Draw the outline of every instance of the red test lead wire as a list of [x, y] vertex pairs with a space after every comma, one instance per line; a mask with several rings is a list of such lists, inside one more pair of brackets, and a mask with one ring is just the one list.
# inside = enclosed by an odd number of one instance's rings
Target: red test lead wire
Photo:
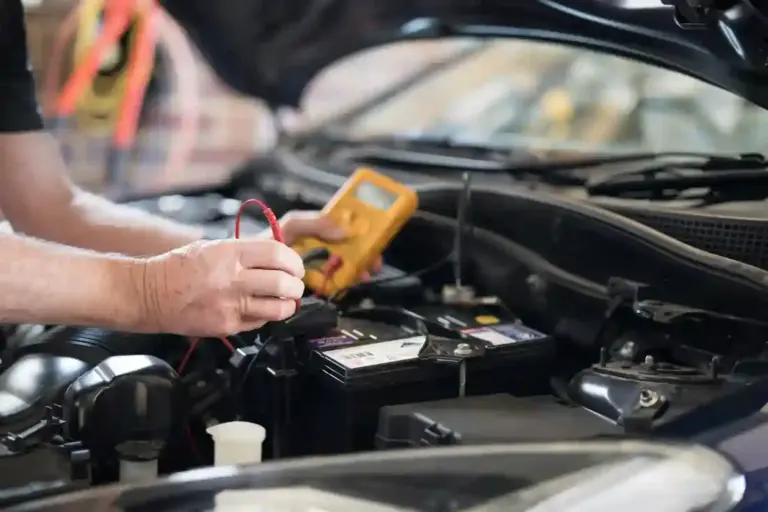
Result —
[[[189, 363], [193, 354], [201, 343], [201, 338], [192, 338], [190, 341], [190, 345], [184, 355], [177, 369], [177, 373], [180, 378], [183, 375], [185, 370]], [[188, 423], [185, 427], [185, 432], [192, 450], [197, 460], [201, 462], [204, 461], [197, 447], [190, 425]], [[235, 348], [227, 338], [220, 338], [220, 340], [228, 349], [231, 353], [235, 353]]]
[[[250, 199], [242, 203], [236, 217], [234, 239], [240, 239], [240, 226], [243, 214], [247, 206], [254, 203], [260, 207], [270, 226], [274, 239], [279, 242], [284, 243], [284, 239], [282, 235], [282, 231], [277, 218], [273, 212], [264, 202], [254, 199]], [[177, 372], [180, 376], [188, 364], [191, 357], [201, 342], [200, 338], [193, 338], [191, 343], [178, 368]], [[223, 337], [219, 339], [227, 348], [230, 352], [235, 353], [235, 348], [227, 338]], [[301, 304], [300, 298], [296, 302], [297, 311]]]
[[[177, 373], [179, 376], [183, 375], [184, 371], [189, 363], [191, 358], [191, 357], [201, 343], [201, 338], [193, 338], [189, 340], [191, 342], [189, 347], [185, 353], [177, 369]], [[219, 339], [221, 342], [231, 353], [235, 353], [235, 348], [227, 338], [223, 337]]]
[[328, 285], [333, 283], [333, 277], [336, 272], [342, 265], [342, 260], [340, 256], [336, 255], [331, 255], [331, 256], [322, 268], [323, 283], [321, 289], [315, 292], [314, 296], [319, 298], [322, 294], [331, 295], [326, 292]]
[[234, 239], [240, 239], [240, 228], [243, 214], [248, 206], [254, 204], [260, 207], [264, 216], [269, 224], [273, 237], [278, 242], [285, 244], [281, 227], [277, 218], [273, 211], [262, 201], [255, 199], [248, 199], [242, 203], [238, 211], [235, 221]]
[[[236, 216], [234, 238], [239, 240], [240, 236], [240, 227], [243, 214], [248, 205], [255, 204], [261, 208], [264, 216], [269, 224], [274, 239], [278, 242], [285, 243], [281, 227], [277, 218], [273, 211], [262, 201], [255, 199], [248, 199], [242, 203]], [[336, 255], [332, 255], [324, 266], [322, 271], [324, 279], [324, 283], [320, 292], [325, 294], [325, 289], [331, 281], [335, 272], [341, 267], [342, 263], [340, 256]], [[297, 311], [299, 310], [301, 303], [300, 299], [297, 299]]]
[[[252, 204], [258, 205], [261, 209], [270, 226], [272, 233], [274, 239], [281, 243], [285, 243], [279, 221], [274, 213], [264, 202], [254, 199], [250, 199], [243, 202], [236, 216], [234, 238], [239, 240], [240, 236], [240, 228], [242, 217], [246, 207]], [[177, 374], [181, 376], [189, 363], [193, 354], [201, 343], [201, 338], [193, 338], [177, 369]], [[189, 424], [186, 427], [186, 434], [198, 460], [202, 460], [197, 448]], [[219, 339], [227, 348], [230, 352], [235, 353], [235, 348], [227, 338], [223, 337]], [[301, 299], [296, 299], [296, 310], [297, 312], [301, 304]]]
[[[235, 221], [234, 238], [236, 239], [240, 239], [242, 217], [247, 207], [252, 204], [260, 207], [264, 216], [269, 224], [274, 240], [281, 243], [286, 244], [282, 233], [282, 229], [276, 216], [269, 206], [262, 201], [255, 199], [248, 199], [242, 203], [238, 211]], [[295, 299], [297, 313], [301, 306], [301, 299]]]

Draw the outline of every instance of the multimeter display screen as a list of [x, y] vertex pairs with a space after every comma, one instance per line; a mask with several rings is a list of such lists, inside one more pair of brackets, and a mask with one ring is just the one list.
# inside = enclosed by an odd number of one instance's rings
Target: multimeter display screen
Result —
[[357, 186], [354, 194], [356, 198], [378, 209], [385, 210], [389, 209], [398, 199], [399, 196], [385, 189], [383, 189], [369, 182], [363, 181]]

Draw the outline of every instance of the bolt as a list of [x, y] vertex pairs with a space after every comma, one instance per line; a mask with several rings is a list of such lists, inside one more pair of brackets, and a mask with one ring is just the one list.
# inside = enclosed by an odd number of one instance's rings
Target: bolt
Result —
[[603, 367], [606, 366], [609, 360], [609, 352], [607, 348], [605, 347], [601, 347], [600, 352], [599, 366]]
[[644, 359], [644, 366], [649, 367], [654, 367], [655, 365], [655, 359], [650, 355], [646, 355]]
[[472, 354], [473, 350], [471, 345], [467, 343], [459, 343], [456, 347], [454, 351], [454, 355], [460, 356], [464, 355], [468, 355]]
[[717, 379], [718, 377], [720, 366], [722, 362], [722, 358], [719, 356], [715, 356], [710, 360], [709, 371], [709, 377], [713, 380]]
[[652, 407], [658, 403], [660, 399], [659, 393], [648, 389], [643, 389], [640, 391], [639, 402], [639, 406], [643, 408], [647, 408]]
[[459, 366], [459, 397], [463, 399], [466, 395], [466, 385], [467, 377], [466, 364], [466, 360], [462, 360]]

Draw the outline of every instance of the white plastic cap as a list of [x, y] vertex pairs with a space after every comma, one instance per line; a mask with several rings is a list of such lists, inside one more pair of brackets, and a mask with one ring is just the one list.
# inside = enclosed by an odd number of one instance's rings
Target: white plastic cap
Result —
[[262, 446], [266, 436], [266, 430], [261, 425], [240, 421], [234, 421], [216, 425], [208, 428], [207, 433], [213, 438], [214, 446], [214, 466], [259, 463], [262, 459]]

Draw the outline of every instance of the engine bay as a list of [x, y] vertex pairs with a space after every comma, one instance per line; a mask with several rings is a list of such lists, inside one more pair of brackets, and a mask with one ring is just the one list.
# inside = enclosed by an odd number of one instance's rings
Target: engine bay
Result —
[[[549, 220], [562, 228], [547, 235], [549, 247], [516, 237], [513, 219], [525, 218], [527, 232], [537, 231], [548, 215], [540, 202], [535, 208], [513, 198], [503, 204], [518, 210], [517, 216], [496, 207], [491, 192], [470, 191], [468, 183], [422, 194], [422, 207], [385, 252], [385, 266], [372, 280], [351, 289], [335, 302], [306, 296], [299, 311], [287, 321], [226, 339], [194, 340], [172, 335], [136, 335], [72, 326], [15, 326], [4, 329], [0, 371], [0, 464], [6, 489], [35, 482], [67, 482], [77, 486], [145, 480], [214, 463], [214, 449], [209, 429], [232, 421], [255, 423], [267, 429], [263, 447], [264, 460], [349, 453], [393, 448], [607, 438], [690, 439], [755, 413], [768, 403], [768, 363], [764, 359], [768, 319], [764, 318], [764, 271], [701, 254], [629, 221], [622, 234], [616, 226], [590, 226], [615, 221], [585, 206], [587, 213], [568, 211], [564, 203], [552, 206], [563, 211]], [[216, 236], [231, 236], [242, 194], [197, 193], [135, 200], [134, 206], [189, 224], [205, 225]], [[254, 234], [268, 227], [256, 213], [243, 219], [244, 234]], [[306, 207], [307, 204], [289, 197], [265, 197], [280, 210]], [[580, 254], [593, 251], [605, 237], [613, 241], [603, 247], [601, 256], [587, 261]], [[570, 255], [549, 238], [555, 234], [573, 249]], [[577, 225], [565, 216], [594, 214]]]

